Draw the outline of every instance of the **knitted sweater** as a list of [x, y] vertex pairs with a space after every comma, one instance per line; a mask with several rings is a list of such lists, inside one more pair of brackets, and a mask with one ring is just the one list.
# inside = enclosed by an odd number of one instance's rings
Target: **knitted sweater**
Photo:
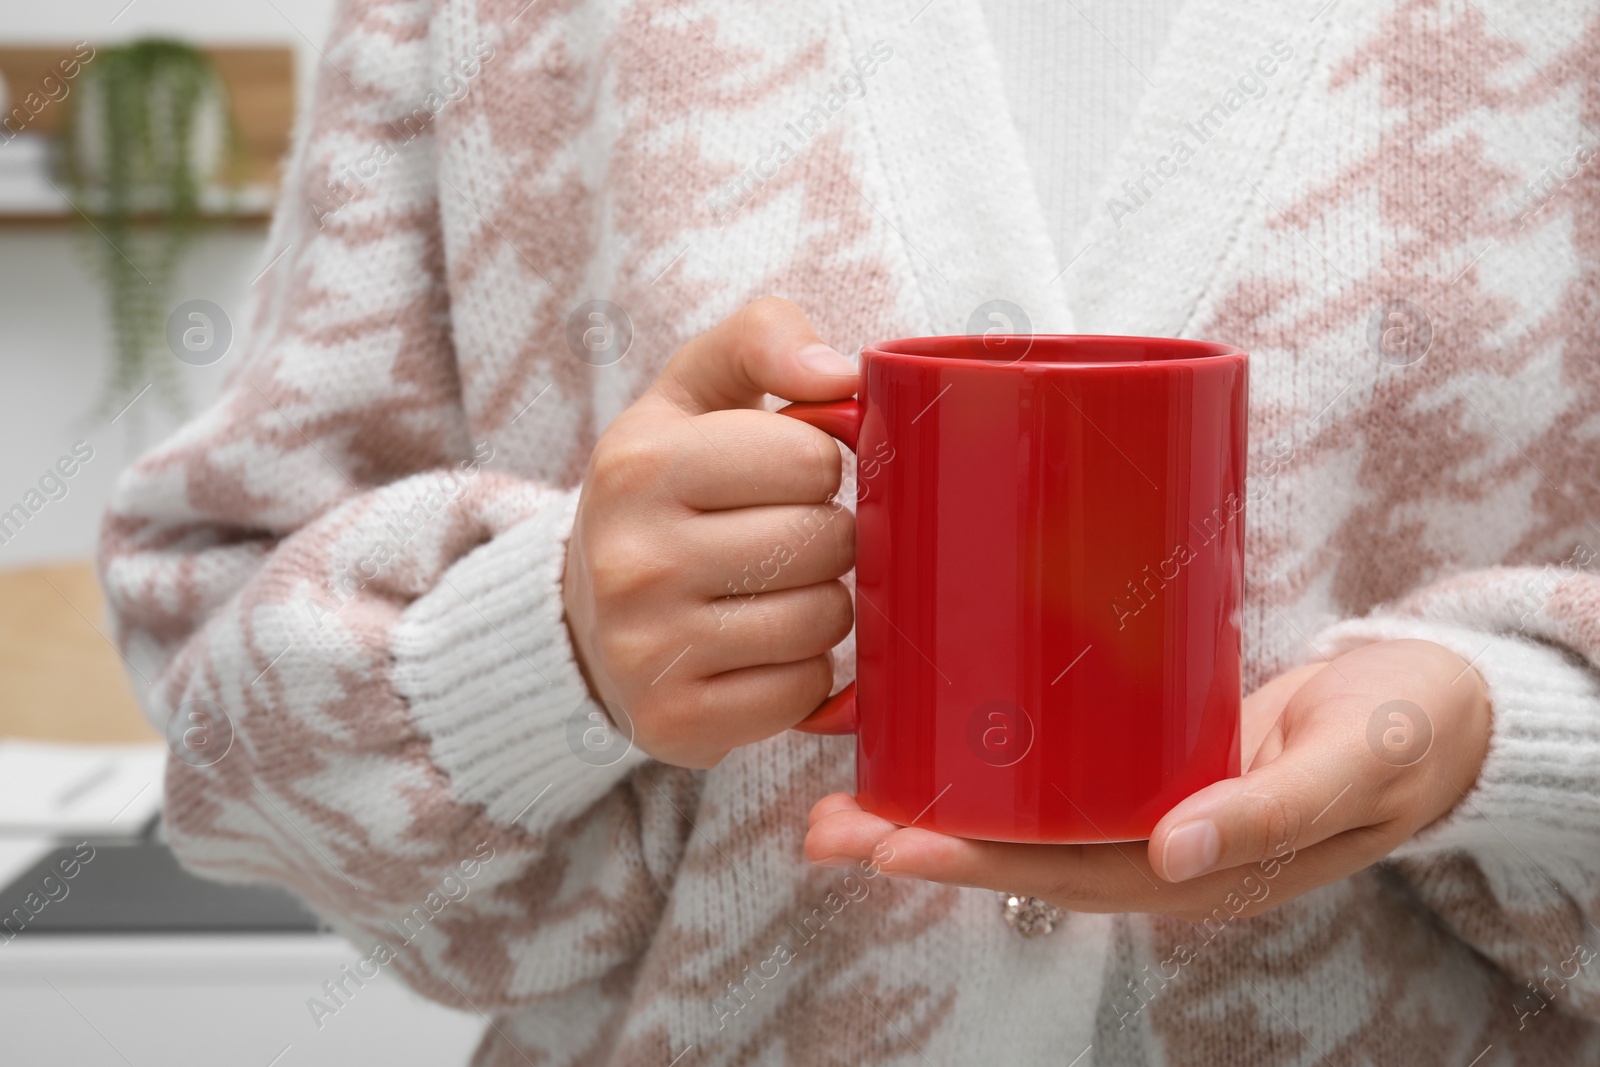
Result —
[[[1600, 1062], [1600, 681], [1600, 582], [1594, 574], [1600, 323], [1600, 4], [1440, 0], [1189, 0], [1075, 261], [1060, 262], [1046, 233], [976, 0], [905, 4], [618, 0], [357, 0], [344, 8], [295, 157], [231, 383], [219, 401], [127, 472], [105, 519], [101, 568], [121, 642], [153, 722], [176, 725], [165, 808], [172, 847], [199, 872], [289, 885], [354, 942], [356, 963], [308, 1002], [308, 1026], [325, 1026], [378, 968], [488, 1019], [480, 1064], [1155, 1064], [1589, 1064]], [[1054, 935], [1024, 941], [1001, 924], [993, 893], [807, 866], [800, 854], [808, 804], [852, 783], [853, 741], [788, 734], [743, 748], [705, 773], [587, 744], [596, 720], [563, 623], [560, 577], [583, 464], [600, 430], [650, 382], [674, 348], [752, 298], [789, 296], [838, 347], [907, 334], [962, 332], [979, 304], [1001, 298], [1023, 307], [1033, 329], [1188, 335], [1236, 343], [1253, 353], [1245, 643], [1247, 688], [1303, 661], [1380, 638], [1421, 637], [1449, 646], [1483, 673], [1494, 707], [1493, 737], [1479, 781], [1454, 810], [1383, 863], [1250, 919], [1218, 911], [1200, 927], [1158, 917], [1073, 915]], [[601, 359], [583, 342], [592, 300], [611, 301], [616, 343]], [[200, 709], [227, 740], [195, 758], [182, 731]], [[837, 651], [837, 685], [852, 674], [849, 641]]]
[[1007, 108], [1020, 137], [1046, 227], [1061, 262], [1069, 261], [1083, 245], [1082, 231], [1091, 217], [1107, 210], [1100, 189], [1147, 86], [1144, 71], [1157, 69], [1155, 65], [1182, 0], [1122, 0], [1085, 7], [1034, 0], [977, 0], [999, 63]]

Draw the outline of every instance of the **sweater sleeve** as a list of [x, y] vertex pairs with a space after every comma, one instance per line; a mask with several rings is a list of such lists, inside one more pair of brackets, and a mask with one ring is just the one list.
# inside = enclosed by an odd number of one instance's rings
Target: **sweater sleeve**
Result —
[[1585, 569], [1595, 554], [1582, 546], [1567, 561], [1540, 568], [1491, 568], [1444, 579], [1391, 606], [1324, 630], [1317, 644], [1330, 656], [1371, 641], [1416, 638], [1443, 645], [1471, 664], [1484, 679], [1494, 714], [1489, 750], [1477, 782], [1450, 811], [1397, 850], [1390, 859], [1424, 899], [1461, 937], [1511, 975], [1519, 989], [1519, 1015], [1550, 1008], [1600, 1018], [1600, 969], [1591, 965], [1600, 955], [1600, 728], [1600, 579]]
[[[426, 91], [426, 4], [358, 3], [346, 6], [308, 130], [302, 135], [268, 249], [280, 256], [263, 274], [239, 363], [218, 401], [122, 476], [103, 524], [100, 569], [118, 638], [148, 716], [169, 737], [165, 828], [184, 863], [218, 880], [274, 882], [294, 890], [363, 952], [357, 975], [388, 964], [428, 996], [484, 1011], [545, 1003], [580, 987], [601, 985], [637, 960], [657, 924], [685, 837], [697, 776], [648, 761], [588, 695], [564, 626], [560, 581], [578, 488], [528, 471], [574, 469], [562, 421], [538, 429], [551, 454], [512, 458], [470, 429], [454, 352], [431, 145], [407, 143], [369, 184], [329, 203], [335, 165], [394, 126]], [[567, 1023], [598, 1030], [604, 1021], [590, 1009]], [[544, 409], [532, 407], [517, 428], [523, 442]]]

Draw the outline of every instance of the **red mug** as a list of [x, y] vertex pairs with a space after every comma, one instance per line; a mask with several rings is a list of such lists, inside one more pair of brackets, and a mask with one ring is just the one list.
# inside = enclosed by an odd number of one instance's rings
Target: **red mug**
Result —
[[1248, 356], [1237, 348], [1202, 341], [1137, 337], [988, 335], [901, 339], [863, 348], [857, 397], [841, 402], [793, 404], [781, 410], [835, 436], [857, 454], [856, 679], [797, 728], [811, 732], [857, 735], [857, 799], [863, 808], [894, 822], [963, 837], [1016, 842], [1080, 843], [1147, 839], [1162, 814], [1199, 788], [1239, 773], [1243, 568]]

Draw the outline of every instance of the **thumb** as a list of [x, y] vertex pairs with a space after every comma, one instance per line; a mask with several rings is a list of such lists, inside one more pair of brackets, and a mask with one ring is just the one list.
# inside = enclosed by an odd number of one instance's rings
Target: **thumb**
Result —
[[1316, 819], [1327, 800], [1318, 801], [1296, 756], [1306, 754], [1306, 750], [1290, 748], [1275, 761], [1237, 778], [1218, 782], [1190, 796], [1166, 815], [1151, 834], [1148, 859], [1158, 874], [1170, 882], [1182, 882], [1215, 871], [1272, 858], [1281, 858], [1317, 842], [1344, 828], [1331, 816]]
[[1214, 783], [1184, 799], [1163, 817], [1151, 834], [1148, 859], [1156, 871], [1168, 881], [1181, 882], [1214, 871], [1287, 856], [1372, 820], [1371, 771], [1341, 733], [1326, 723], [1301, 723], [1285, 735], [1283, 751], [1241, 776]]
[[798, 307], [787, 300], [770, 297], [755, 301], [705, 333], [688, 342], [674, 354], [655, 383], [662, 395], [686, 414], [694, 415], [722, 409], [759, 407], [766, 393], [793, 401], [839, 400], [856, 392], [857, 370], [851, 361], [824, 343]]
[[1305, 683], [1321, 674], [1327, 665], [1319, 660], [1274, 677], [1244, 698], [1241, 710], [1241, 754], [1246, 773], [1205, 787], [1175, 805], [1152, 830], [1148, 861], [1167, 881], [1184, 881], [1208, 872], [1274, 856], [1314, 843], [1304, 835], [1306, 823], [1319, 810], [1301, 811], [1303, 757], [1327, 756], [1336, 746], [1307, 745], [1313, 728], [1309, 716], [1288, 714], [1305, 703]]

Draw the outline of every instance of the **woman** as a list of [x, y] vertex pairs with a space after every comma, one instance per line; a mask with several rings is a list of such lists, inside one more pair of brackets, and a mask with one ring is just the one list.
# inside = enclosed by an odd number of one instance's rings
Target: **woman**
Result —
[[[356, 2], [345, 9], [275, 225], [245, 352], [223, 399], [124, 478], [106, 522], [103, 579], [155, 722], [202, 720], [232, 738], [220, 759], [177, 744], [167, 781], [168, 835], [184, 862], [217, 878], [282, 882], [416, 989], [490, 1019], [478, 1063], [1341, 1063], [1586, 1063], [1600, 1058], [1597, 902], [1600, 829], [1600, 585], [1593, 576], [1596, 371], [1600, 10], [1588, 1], [1486, 11], [1465, 0], [1142, 3], [1115, 13], [971, 0], [899, 4]], [[1148, 846], [1027, 847], [965, 842], [877, 821], [849, 799], [851, 744], [787, 730], [851, 674], [848, 518], [754, 596], [734, 584], [798, 511], [828, 499], [841, 482], [835, 445], [764, 406], [849, 395], [853, 347], [870, 339], [988, 328], [1199, 336], [1252, 352], [1245, 775], [1192, 796], [1164, 818]]]

